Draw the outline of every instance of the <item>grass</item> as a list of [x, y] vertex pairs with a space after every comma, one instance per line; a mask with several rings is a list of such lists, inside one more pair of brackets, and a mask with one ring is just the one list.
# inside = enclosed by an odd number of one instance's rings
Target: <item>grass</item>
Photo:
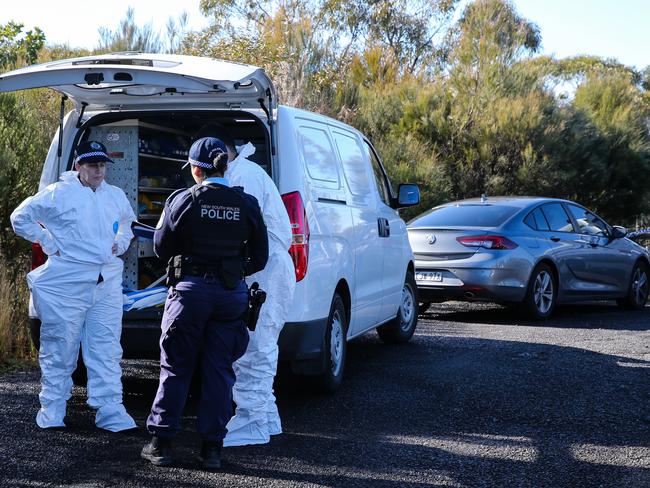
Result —
[[0, 371], [18, 369], [34, 363], [36, 357], [36, 353], [32, 346], [29, 334], [28, 323], [28, 311], [29, 293], [23, 270], [17, 271], [17, 266], [13, 266], [0, 256]]

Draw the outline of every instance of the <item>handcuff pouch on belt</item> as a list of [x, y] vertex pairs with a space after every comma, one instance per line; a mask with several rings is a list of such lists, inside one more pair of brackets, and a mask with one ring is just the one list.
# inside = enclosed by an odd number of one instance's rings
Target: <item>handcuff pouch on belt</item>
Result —
[[223, 260], [219, 263], [210, 265], [193, 263], [192, 258], [187, 256], [178, 255], [170, 258], [167, 268], [167, 275], [166, 286], [174, 286], [180, 281], [182, 277], [190, 275], [203, 277], [208, 282], [221, 281], [225, 288], [231, 290], [236, 288], [239, 283], [244, 279], [241, 259], [233, 259]]

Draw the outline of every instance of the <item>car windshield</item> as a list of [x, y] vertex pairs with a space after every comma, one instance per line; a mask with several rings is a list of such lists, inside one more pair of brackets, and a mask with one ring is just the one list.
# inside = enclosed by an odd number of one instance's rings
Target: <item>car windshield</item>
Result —
[[518, 207], [514, 207], [502, 205], [484, 204], [463, 204], [459, 205], [452, 205], [435, 208], [427, 213], [416, 218], [409, 222], [409, 226], [444, 227], [496, 227], [501, 225], [510, 217], [520, 209]]

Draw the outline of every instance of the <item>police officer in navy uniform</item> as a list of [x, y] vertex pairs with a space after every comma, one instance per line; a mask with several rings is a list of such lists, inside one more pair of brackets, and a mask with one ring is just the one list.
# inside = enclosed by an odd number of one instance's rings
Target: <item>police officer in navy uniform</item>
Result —
[[201, 394], [198, 407], [198, 431], [203, 440], [200, 457], [205, 469], [218, 469], [221, 465], [220, 454], [227, 423], [232, 416], [232, 389], [235, 379], [232, 364], [247, 351], [248, 331], [242, 317], [248, 306], [248, 290], [243, 277], [263, 269], [268, 259], [268, 243], [267, 232], [257, 200], [238, 187], [231, 188], [223, 177], [228, 159], [226, 145], [218, 138], [206, 137], [193, 142], [188, 159], [196, 185], [189, 189], [177, 191], [168, 198], [154, 236], [154, 250], [158, 257], [169, 262], [168, 277], [171, 285], [165, 305], [160, 343], [161, 355], [161, 369], [159, 387], [146, 425], [153, 440], [142, 449], [142, 457], [159, 466], [172, 464], [171, 441], [180, 428], [180, 422], [195, 365], [201, 370]]

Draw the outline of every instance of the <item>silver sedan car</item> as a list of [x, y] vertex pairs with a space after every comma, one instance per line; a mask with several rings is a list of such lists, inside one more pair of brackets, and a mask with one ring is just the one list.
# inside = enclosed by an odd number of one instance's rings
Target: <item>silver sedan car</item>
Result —
[[415, 259], [415, 275], [422, 310], [433, 302], [451, 299], [488, 301], [520, 304], [531, 318], [542, 319], [549, 317], [557, 304], [588, 300], [615, 299], [621, 307], [637, 309], [645, 306], [650, 284], [650, 255], [648, 251], [625, 237], [627, 232], [623, 227], [612, 227], [592, 212], [574, 202], [556, 199], [529, 197], [483, 197], [444, 204], [434, 208], [410, 221], [407, 228]]

